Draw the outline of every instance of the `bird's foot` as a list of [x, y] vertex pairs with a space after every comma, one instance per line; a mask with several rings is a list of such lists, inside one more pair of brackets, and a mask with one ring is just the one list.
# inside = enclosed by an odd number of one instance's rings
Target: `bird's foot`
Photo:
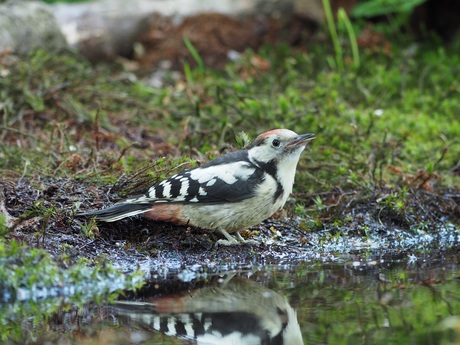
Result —
[[216, 246], [226, 246], [241, 245], [242, 243], [237, 241], [236, 239], [231, 240], [221, 239], [217, 241], [216, 242]]
[[257, 244], [257, 242], [253, 240], [245, 240], [238, 231], [235, 236], [230, 235], [226, 230], [220, 229], [220, 232], [227, 238], [225, 239], [221, 239], [216, 242], [217, 247], [218, 246], [228, 246], [246, 244]]

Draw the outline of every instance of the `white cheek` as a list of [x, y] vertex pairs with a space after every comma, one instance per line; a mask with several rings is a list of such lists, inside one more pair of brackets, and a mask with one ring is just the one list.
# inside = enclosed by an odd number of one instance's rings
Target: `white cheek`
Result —
[[266, 146], [257, 146], [259, 147], [255, 147], [250, 150], [249, 151], [249, 158], [251, 161], [255, 161], [266, 162], [270, 161], [276, 157], [277, 152], [276, 150], [271, 148], [267, 148]]

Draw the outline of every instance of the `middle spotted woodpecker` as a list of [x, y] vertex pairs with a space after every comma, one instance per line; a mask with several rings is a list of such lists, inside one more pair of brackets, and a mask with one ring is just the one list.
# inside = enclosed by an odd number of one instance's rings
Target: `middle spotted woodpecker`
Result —
[[[148, 218], [158, 221], [170, 222], [179, 225], [189, 225], [204, 229], [220, 231], [228, 240], [219, 240], [219, 244], [230, 245], [245, 241], [238, 232], [259, 223], [283, 207], [292, 190], [297, 165], [301, 154], [307, 144], [315, 138], [314, 134], [298, 135], [289, 129], [274, 129], [258, 136], [248, 148], [223, 155], [202, 166], [179, 173], [151, 187], [145, 194], [129, 198], [105, 209], [84, 213], [83, 215], [95, 216], [98, 221], [113, 222], [133, 215], [142, 214]], [[228, 233], [236, 233], [235, 238]]]

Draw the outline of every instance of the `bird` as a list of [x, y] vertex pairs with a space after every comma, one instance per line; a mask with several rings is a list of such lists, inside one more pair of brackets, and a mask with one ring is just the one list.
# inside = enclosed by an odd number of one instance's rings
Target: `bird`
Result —
[[256, 282], [241, 276], [231, 276], [198, 288], [190, 288], [182, 292], [144, 298], [140, 301], [116, 301], [108, 307], [111, 313], [122, 325], [161, 332], [168, 336], [181, 339], [194, 344], [275, 344], [298, 345], [303, 344], [302, 334], [295, 309], [290, 305], [286, 297]]
[[79, 215], [92, 216], [98, 221], [113, 222], [128, 217], [140, 214], [152, 220], [195, 227], [212, 231], [219, 231], [226, 239], [217, 240], [217, 245], [237, 245], [245, 242], [239, 232], [264, 221], [282, 208], [292, 191], [297, 166], [301, 154], [308, 143], [315, 139], [315, 134], [311, 133], [299, 135], [288, 129], [273, 129], [259, 135], [248, 147], [222, 155], [201, 166], [186, 170], [152, 186], [144, 194], [131, 197], [106, 208], [79, 214]]

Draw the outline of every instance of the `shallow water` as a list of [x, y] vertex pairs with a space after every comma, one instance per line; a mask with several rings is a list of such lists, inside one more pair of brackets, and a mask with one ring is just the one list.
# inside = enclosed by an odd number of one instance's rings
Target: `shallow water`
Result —
[[[124, 299], [110, 306], [87, 305], [76, 309], [70, 301], [60, 299], [2, 305], [0, 311], [2, 335], [8, 334], [10, 340], [4, 338], [4, 343], [21, 344], [277, 344], [458, 344], [460, 340], [460, 255], [457, 247], [446, 252], [421, 254], [379, 254], [362, 251], [340, 257], [335, 262], [310, 261], [292, 265], [257, 267], [234, 270], [217, 274], [206, 273], [191, 275], [185, 270], [163, 276], [152, 274], [152, 280], [137, 294], [127, 293]], [[44, 321], [48, 303], [61, 303], [63, 307]], [[10, 316], [22, 308], [30, 311], [21, 321]]]

